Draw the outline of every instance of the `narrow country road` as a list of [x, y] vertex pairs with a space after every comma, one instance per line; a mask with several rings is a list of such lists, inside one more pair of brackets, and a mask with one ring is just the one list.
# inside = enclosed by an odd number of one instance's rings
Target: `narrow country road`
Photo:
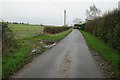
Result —
[[84, 38], [81, 33], [77, 30], [73, 29], [73, 30], [66, 38], [59, 42], [56, 46], [49, 50], [48, 50], [36, 58], [30, 63], [28, 64], [22, 69], [15, 74], [11, 76], [14, 78], [103, 78], [104, 76], [102, 72], [97, 68], [97, 65], [96, 65], [94, 60], [91, 55], [87, 45]]

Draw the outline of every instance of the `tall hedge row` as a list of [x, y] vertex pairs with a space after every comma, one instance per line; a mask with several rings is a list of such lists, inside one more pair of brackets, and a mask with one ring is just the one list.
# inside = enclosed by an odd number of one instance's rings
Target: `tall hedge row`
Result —
[[92, 34], [93, 34], [98, 37], [102, 39], [103, 41], [107, 43], [112, 47], [120, 52], [120, 11], [116, 10], [109, 12], [105, 14], [101, 17], [96, 18], [92, 20], [86, 22], [86, 25], [85, 30], [91, 33]]
[[15, 50], [17, 43], [11, 30], [10, 29], [9, 27], [8, 29], [8, 25], [6, 23], [2, 22], [2, 53], [3, 55], [8, 53], [8, 52], [13, 51], [14, 48]]
[[44, 33], [55, 34], [65, 31], [69, 29], [69, 27], [44, 27]]

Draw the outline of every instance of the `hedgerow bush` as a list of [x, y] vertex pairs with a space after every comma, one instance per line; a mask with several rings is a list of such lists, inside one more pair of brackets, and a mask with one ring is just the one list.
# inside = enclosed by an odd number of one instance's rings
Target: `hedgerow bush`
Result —
[[16, 47], [17, 43], [11, 30], [10, 29], [9, 27], [8, 29], [8, 25], [6, 23], [2, 22], [2, 53], [3, 55], [9, 53], [9, 52], [14, 50]]
[[85, 30], [85, 23], [84, 23], [80, 25], [80, 28], [81, 30]]
[[114, 10], [105, 14], [101, 17], [96, 18], [92, 20], [86, 22], [86, 25], [85, 30], [91, 33], [92, 34], [93, 34], [98, 37], [102, 39], [103, 41], [107, 43], [112, 47], [120, 52], [120, 11], [116, 10]]
[[44, 27], [43, 33], [44, 32], [45, 33], [52, 34], [56, 34], [67, 30], [71, 28], [68, 27]]

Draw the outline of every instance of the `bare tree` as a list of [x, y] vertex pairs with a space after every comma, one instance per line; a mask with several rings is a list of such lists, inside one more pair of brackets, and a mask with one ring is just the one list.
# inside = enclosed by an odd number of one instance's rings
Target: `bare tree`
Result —
[[94, 3], [93, 5], [89, 7], [89, 10], [86, 10], [86, 16], [87, 14], [86, 20], [91, 20], [95, 18], [96, 18], [96, 17], [101, 15], [101, 10], [96, 7]]
[[82, 22], [83, 21], [79, 18], [75, 18], [73, 21], [74, 24], [78, 24]]

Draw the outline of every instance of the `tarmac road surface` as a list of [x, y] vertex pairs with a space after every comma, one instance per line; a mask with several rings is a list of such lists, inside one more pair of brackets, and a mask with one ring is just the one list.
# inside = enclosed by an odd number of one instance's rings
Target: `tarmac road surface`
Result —
[[73, 29], [73, 31], [66, 37], [61, 41], [54, 47], [46, 51], [42, 54], [36, 58], [30, 63], [28, 64], [23, 68], [19, 71], [13, 75], [11, 76], [14, 78], [104, 78], [104, 76], [102, 72], [98, 68], [94, 60], [86, 43], [84, 38], [80, 32], [78, 31], [80, 30]]

